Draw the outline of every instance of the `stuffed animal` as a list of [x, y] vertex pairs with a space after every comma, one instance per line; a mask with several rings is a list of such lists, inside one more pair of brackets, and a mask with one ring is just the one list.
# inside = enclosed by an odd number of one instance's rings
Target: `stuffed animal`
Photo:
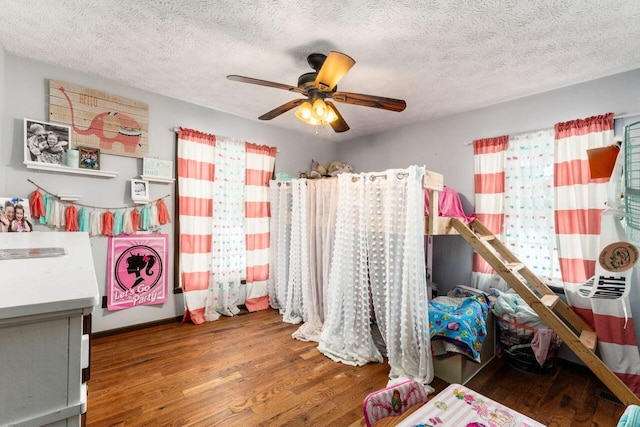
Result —
[[320, 164], [316, 160], [312, 160], [311, 165], [311, 171], [300, 172], [299, 178], [312, 179], [317, 179], [325, 177], [332, 177], [337, 175], [341, 173], [349, 173], [353, 172], [353, 168], [348, 163], [341, 161], [333, 161], [328, 163], [326, 167]]
[[320, 175], [322, 176], [326, 176], [327, 174], [327, 170], [325, 166], [320, 164], [317, 165], [317, 170]]
[[351, 165], [343, 161], [333, 161], [328, 164], [327, 169], [327, 174], [330, 176], [335, 176], [341, 173], [352, 173], [353, 169]]
[[319, 170], [318, 171], [319, 165], [318, 161], [312, 160], [311, 169], [311, 171], [307, 174], [308, 178], [313, 179], [317, 179], [322, 178], [323, 174], [321, 174]]

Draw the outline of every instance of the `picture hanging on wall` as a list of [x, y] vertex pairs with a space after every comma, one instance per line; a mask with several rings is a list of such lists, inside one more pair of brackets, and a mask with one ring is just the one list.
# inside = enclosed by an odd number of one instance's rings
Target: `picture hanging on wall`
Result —
[[145, 180], [137, 179], [131, 179], [131, 197], [133, 201], [137, 201], [148, 202], [150, 199], [149, 182]]
[[49, 113], [51, 121], [62, 123], [71, 127], [74, 132], [74, 144], [99, 149], [105, 154], [142, 158], [148, 154], [148, 104], [65, 82], [49, 80]]
[[33, 231], [33, 221], [30, 214], [29, 202], [29, 198], [13, 197], [0, 197], [0, 232], [6, 232], [10, 231], [17, 232], [26, 232]]
[[136, 235], [109, 237], [108, 254], [107, 306], [109, 310], [117, 310], [144, 305], [161, 304], [167, 302], [167, 289], [168, 281], [166, 264], [168, 256], [168, 234], [145, 234], [143, 235]]
[[70, 135], [70, 127], [64, 125], [45, 122], [24, 118], [24, 162], [37, 162], [61, 165], [65, 165], [66, 161], [66, 152], [69, 147]]
[[77, 147], [79, 155], [79, 167], [87, 169], [98, 170], [100, 169], [100, 150], [95, 148], [87, 147]]
[[141, 177], [145, 179], [163, 181], [173, 181], [173, 162], [170, 160], [165, 160], [154, 158], [149, 158], [145, 157], [143, 160], [143, 172]]

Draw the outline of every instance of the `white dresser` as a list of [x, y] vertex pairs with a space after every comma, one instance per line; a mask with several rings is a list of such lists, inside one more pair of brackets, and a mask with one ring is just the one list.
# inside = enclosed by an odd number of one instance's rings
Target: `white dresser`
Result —
[[[0, 425], [37, 426], [80, 426], [86, 409], [86, 383], [89, 365], [91, 312], [98, 302], [99, 294], [88, 233], [51, 231], [26, 233], [0, 233]], [[42, 256], [43, 248], [64, 248], [63, 256]]]

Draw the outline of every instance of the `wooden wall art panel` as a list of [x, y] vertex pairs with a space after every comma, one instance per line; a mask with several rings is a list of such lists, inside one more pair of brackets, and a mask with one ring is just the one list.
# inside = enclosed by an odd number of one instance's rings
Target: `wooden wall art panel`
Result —
[[50, 121], [67, 125], [73, 129], [72, 144], [74, 148], [78, 146], [99, 148], [102, 154], [108, 154], [140, 158], [146, 157], [148, 150], [148, 104], [65, 82], [49, 80], [49, 109]]

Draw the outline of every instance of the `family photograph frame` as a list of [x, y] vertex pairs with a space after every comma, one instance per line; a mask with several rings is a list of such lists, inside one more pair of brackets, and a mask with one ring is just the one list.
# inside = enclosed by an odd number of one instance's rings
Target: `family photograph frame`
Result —
[[70, 148], [71, 134], [71, 127], [60, 124], [24, 118], [24, 163], [43, 163], [54, 164], [63, 166], [66, 162], [66, 152]]
[[[12, 197], [0, 197], [0, 232], [13, 231], [33, 231], [33, 220], [31, 216], [29, 198], [27, 197], [14, 196]], [[17, 213], [20, 208], [22, 212], [21, 218], [17, 214]], [[14, 224], [14, 220], [18, 220], [18, 223]]]
[[78, 166], [79, 168], [95, 170], [100, 170], [100, 149], [97, 148], [80, 146], [75, 148], [78, 150], [78, 157], [79, 161]]

